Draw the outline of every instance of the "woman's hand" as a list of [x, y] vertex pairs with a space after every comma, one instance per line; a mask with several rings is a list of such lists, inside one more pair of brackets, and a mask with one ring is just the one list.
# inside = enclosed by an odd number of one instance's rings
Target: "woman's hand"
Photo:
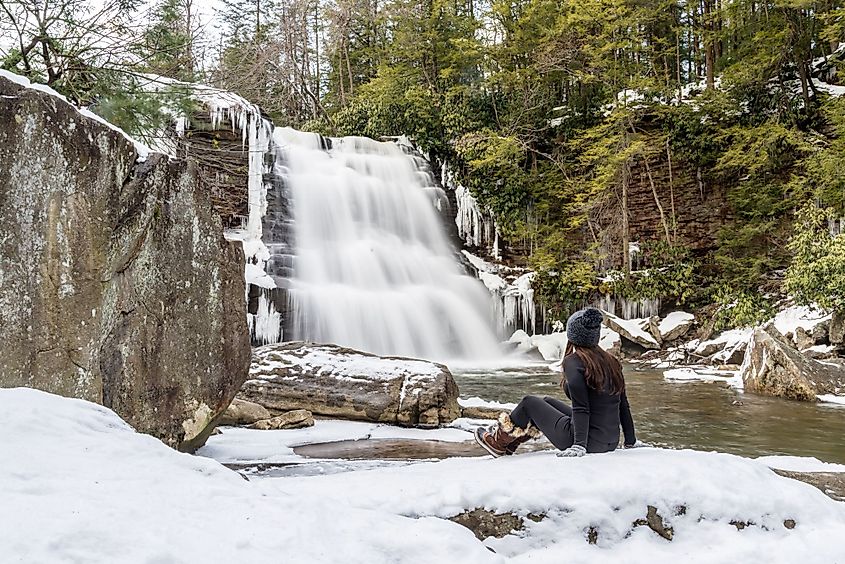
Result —
[[583, 446], [579, 445], [573, 445], [565, 450], [557, 453], [557, 456], [564, 457], [579, 457], [584, 456], [587, 452]]
[[632, 448], [651, 447], [653, 446], [649, 443], [643, 441], [637, 440], [634, 444], [629, 445], [627, 444], [622, 447], [628, 449]]

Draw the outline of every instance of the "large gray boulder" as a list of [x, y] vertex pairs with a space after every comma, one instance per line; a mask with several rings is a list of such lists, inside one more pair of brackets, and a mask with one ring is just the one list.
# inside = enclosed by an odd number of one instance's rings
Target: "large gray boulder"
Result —
[[408, 426], [436, 426], [448, 423], [460, 416], [460, 408], [457, 402], [458, 389], [447, 366], [426, 361], [396, 357], [382, 357], [333, 345], [289, 342], [262, 346], [254, 349], [250, 378], [242, 387], [239, 397], [259, 404], [274, 413], [306, 408], [315, 415], [337, 418], [380, 422]]
[[845, 371], [838, 367], [826, 364], [806, 357], [793, 348], [787, 339], [771, 325], [753, 331], [740, 371], [746, 391], [767, 395], [805, 401], [815, 401], [818, 394], [835, 394], [845, 392]]
[[250, 355], [245, 316], [242, 250], [223, 239], [221, 224], [192, 165], [153, 153], [141, 164], [134, 144], [119, 131], [83, 114], [55, 95], [23, 86], [0, 76], [0, 343], [0, 387], [27, 386], [70, 397], [86, 399], [109, 407], [139, 431], [157, 436], [171, 446], [190, 451], [204, 442], [216, 417], [223, 412], [247, 376]]

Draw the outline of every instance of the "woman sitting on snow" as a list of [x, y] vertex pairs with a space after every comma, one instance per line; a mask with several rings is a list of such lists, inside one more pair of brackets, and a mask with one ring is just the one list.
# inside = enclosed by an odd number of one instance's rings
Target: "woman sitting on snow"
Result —
[[563, 387], [565, 393], [572, 403], [572, 407], [552, 397], [526, 396], [510, 414], [504, 412], [499, 416], [498, 425], [488, 428], [478, 428], [475, 433], [475, 440], [494, 457], [512, 454], [521, 443], [544, 434], [554, 446], [562, 451], [559, 456], [575, 457], [590, 453], [601, 453], [615, 450], [618, 445], [620, 423], [623, 430], [625, 448], [637, 446], [633, 421], [625, 391], [625, 385], [620, 362], [598, 346], [603, 316], [599, 309], [588, 308], [577, 312], [568, 318], [566, 331], [568, 342], [562, 365], [564, 374]]

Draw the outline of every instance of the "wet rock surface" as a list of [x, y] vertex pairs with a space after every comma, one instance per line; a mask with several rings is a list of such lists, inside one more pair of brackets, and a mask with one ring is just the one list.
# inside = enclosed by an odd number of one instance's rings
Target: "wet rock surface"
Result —
[[247, 375], [250, 354], [244, 312], [243, 252], [223, 239], [221, 222], [191, 164], [152, 153], [140, 164], [135, 147], [123, 134], [83, 114], [56, 96], [21, 86], [0, 76], [0, 219], [4, 226], [0, 252], [0, 387], [27, 386], [108, 406], [139, 431], [157, 436], [172, 446], [189, 451], [202, 444]]
[[382, 357], [334, 345], [318, 345], [301, 342], [289, 342], [255, 348], [250, 377], [242, 388], [239, 397], [263, 406], [273, 413], [305, 408], [315, 415], [345, 419], [388, 423], [400, 425], [432, 427], [447, 424], [460, 416], [460, 407], [457, 402], [458, 388], [447, 366], [426, 361], [396, 357]]

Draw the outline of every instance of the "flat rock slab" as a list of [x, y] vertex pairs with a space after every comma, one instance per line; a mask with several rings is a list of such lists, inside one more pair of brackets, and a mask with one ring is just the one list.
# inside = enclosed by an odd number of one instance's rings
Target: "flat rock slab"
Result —
[[778, 474], [793, 479], [804, 482], [817, 488], [830, 497], [835, 500], [845, 502], [845, 472], [839, 472], [835, 473], [827, 472], [796, 472], [780, 470], [773, 470]]
[[275, 413], [305, 408], [317, 416], [387, 423], [404, 426], [434, 427], [446, 424], [459, 417], [458, 388], [447, 366], [427, 361], [397, 357], [382, 357], [338, 346], [300, 342], [288, 342], [260, 347], [254, 350], [250, 379], [243, 385], [239, 397], [258, 404]]
[[[381, 459], [404, 460], [433, 459], [443, 459], [455, 457], [476, 457], [485, 456], [489, 454], [474, 442], [455, 442], [432, 440], [402, 439], [363, 439], [310, 444], [293, 448], [296, 454], [309, 458], [364, 460]], [[520, 452], [529, 452], [554, 448], [546, 441], [533, 441], [520, 446]]]

